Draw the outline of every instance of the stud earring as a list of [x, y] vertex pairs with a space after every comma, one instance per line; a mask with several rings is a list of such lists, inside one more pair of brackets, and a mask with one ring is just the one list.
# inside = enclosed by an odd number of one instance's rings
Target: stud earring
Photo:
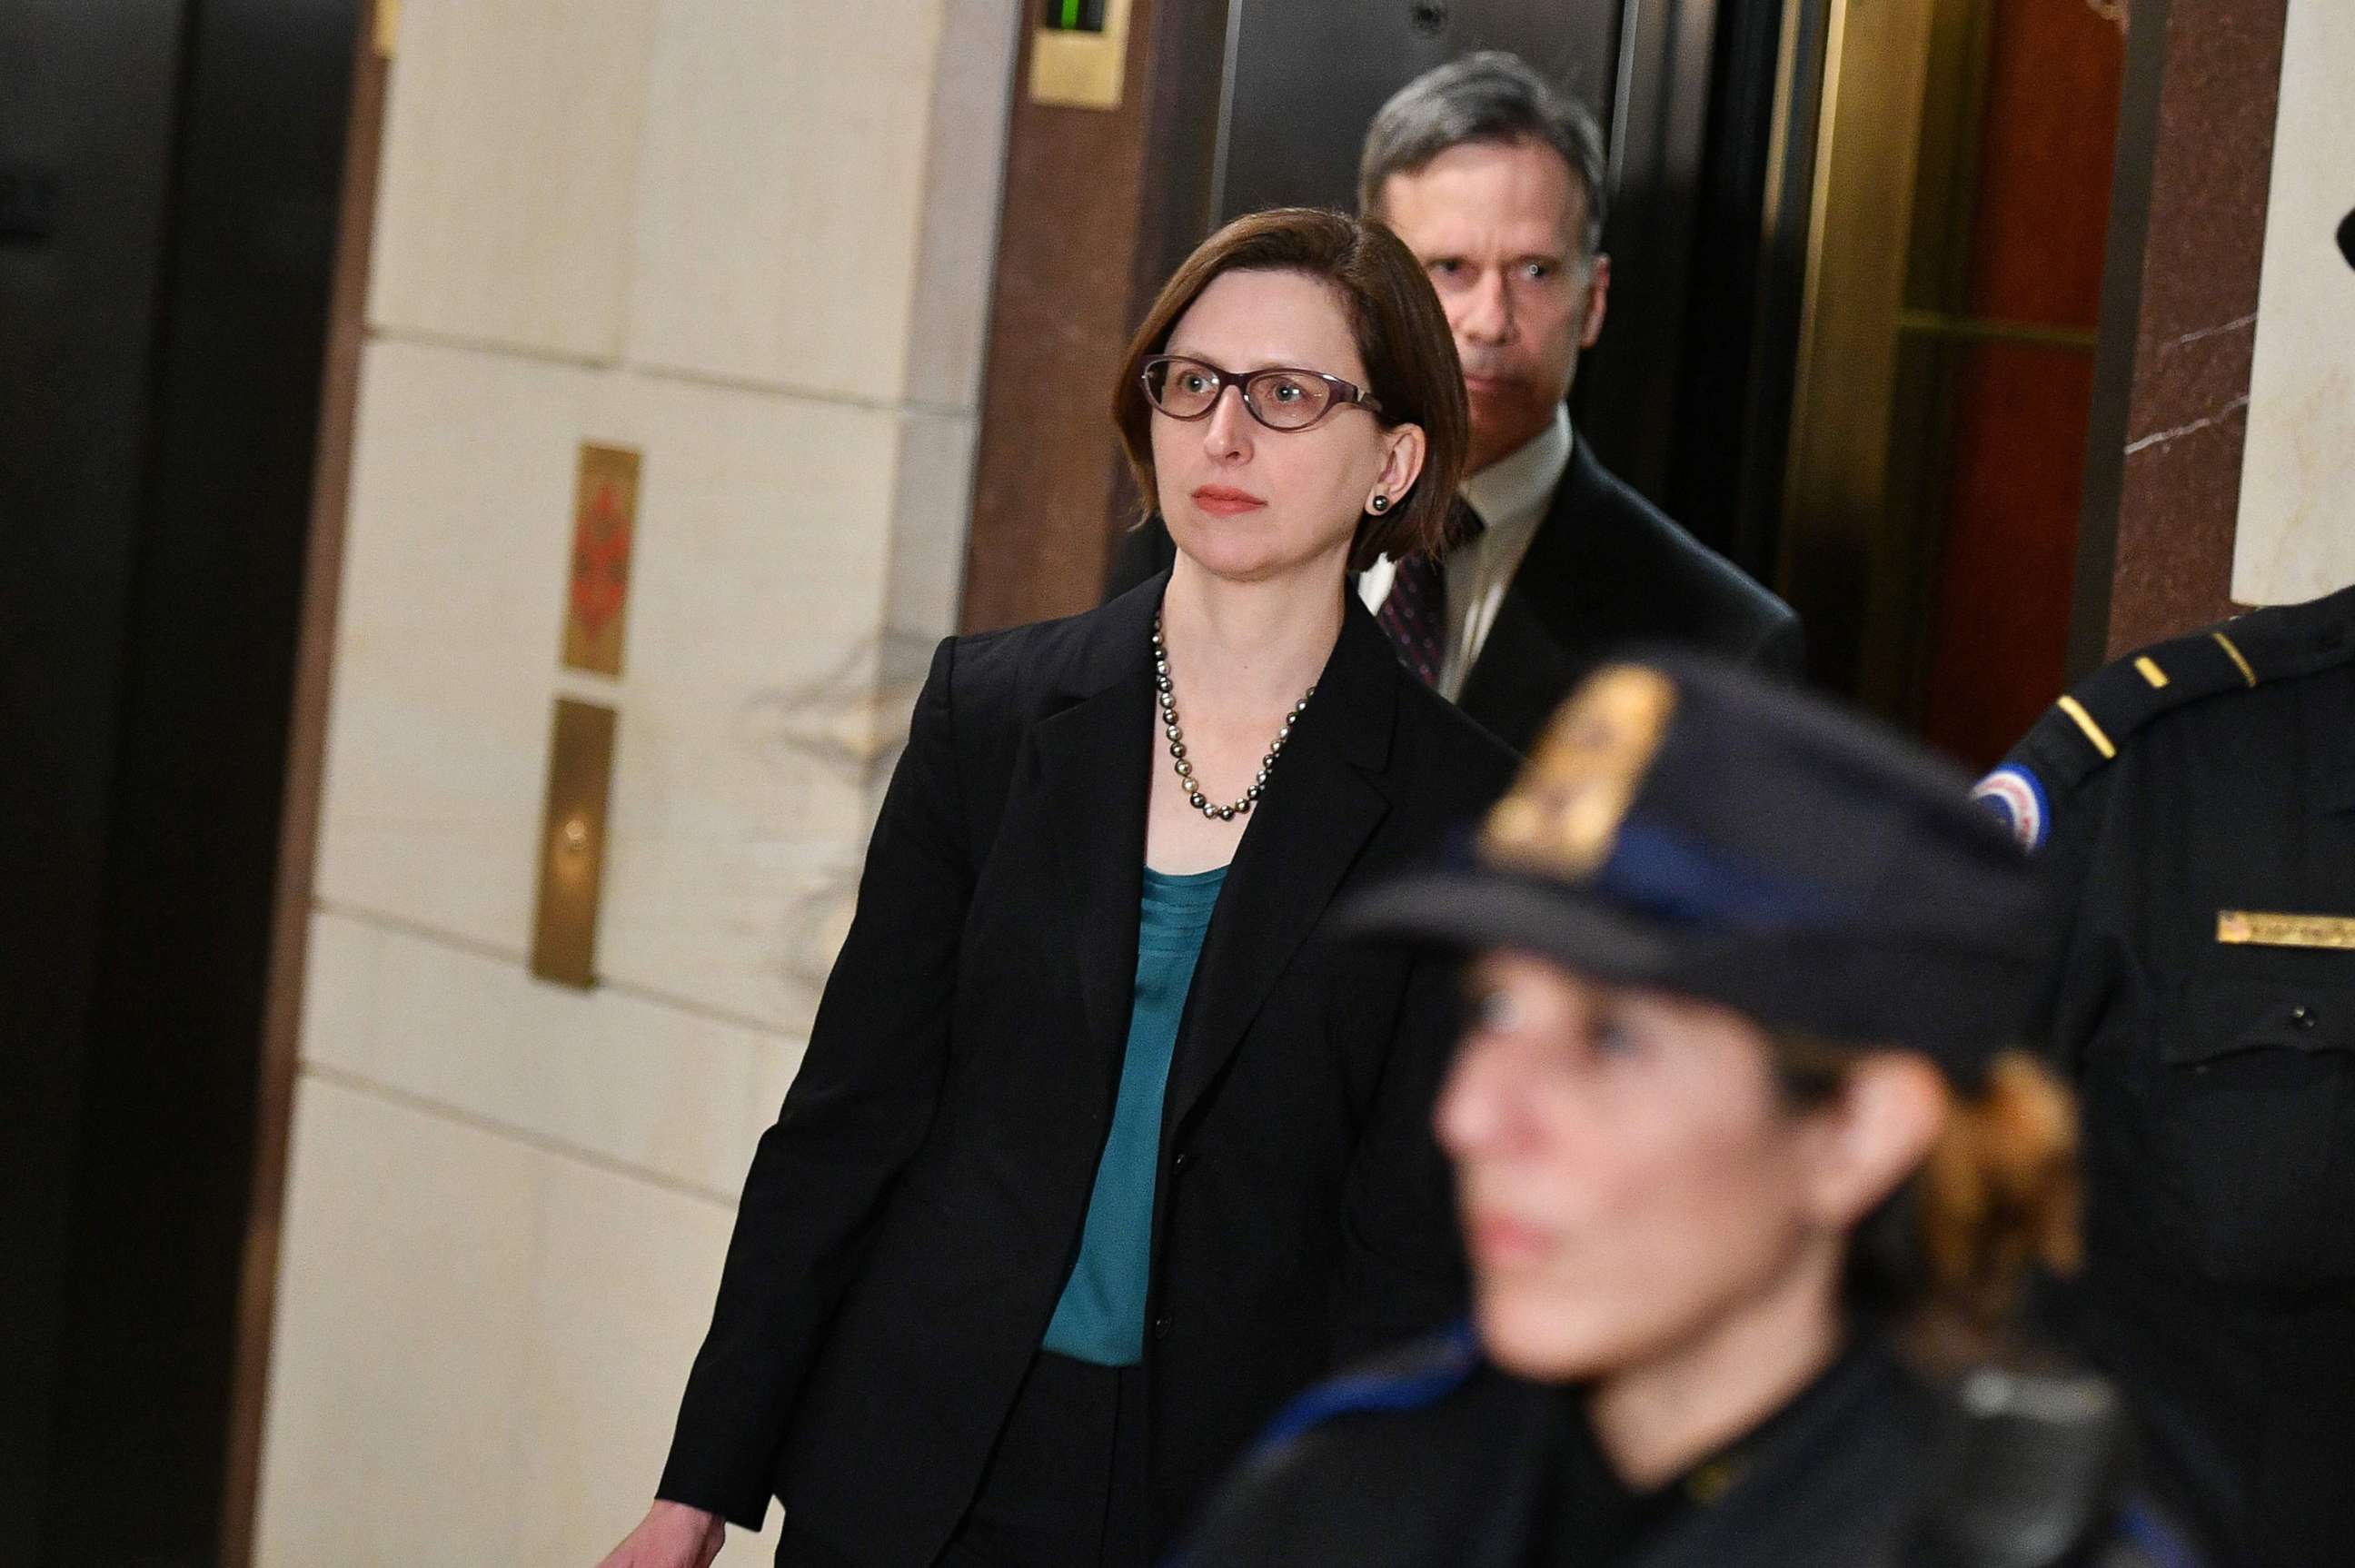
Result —
[[1369, 504], [1370, 510], [1377, 515], [1386, 512], [1391, 503], [1387, 495], [1376, 494], [1370, 500]]

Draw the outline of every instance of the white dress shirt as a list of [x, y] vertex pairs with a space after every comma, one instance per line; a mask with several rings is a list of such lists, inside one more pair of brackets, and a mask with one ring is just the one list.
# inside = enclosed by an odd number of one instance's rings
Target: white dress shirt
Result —
[[[1447, 629], [1437, 689], [1451, 701], [1459, 700], [1465, 677], [1485, 645], [1504, 596], [1564, 475], [1573, 450], [1573, 435], [1566, 407], [1557, 407], [1553, 422], [1522, 446], [1468, 477], [1459, 493], [1487, 524], [1482, 534], [1451, 550], [1444, 559]], [[1359, 592], [1368, 609], [1378, 613], [1394, 583], [1396, 564], [1385, 556], [1359, 575]]]

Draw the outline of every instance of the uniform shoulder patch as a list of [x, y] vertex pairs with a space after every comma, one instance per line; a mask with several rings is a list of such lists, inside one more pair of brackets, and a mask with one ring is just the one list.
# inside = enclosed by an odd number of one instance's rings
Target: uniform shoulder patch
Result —
[[2049, 834], [2051, 818], [2049, 801], [2043, 784], [2029, 767], [2018, 763], [2007, 763], [1987, 774], [1974, 789], [1971, 799], [1988, 812], [2030, 854], [2041, 848]]
[[1462, 1319], [1445, 1330], [1403, 1347], [1307, 1391], [1281, 1411], [1260, 1438], [1256, 1450], [1263, 1455], [1340, 1417], [1359, 1413], [1406, 1412], [1432, 1406], [1469, 1381], [1482, 1360], [1471, 1323]]

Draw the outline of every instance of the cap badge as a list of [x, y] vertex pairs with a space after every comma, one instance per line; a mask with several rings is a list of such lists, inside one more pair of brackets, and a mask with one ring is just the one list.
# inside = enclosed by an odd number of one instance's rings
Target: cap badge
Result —
[[1491, 812], [1481, 837], [1482, 851], [1490, 860], [1523, 864], [1551, 876], [1575, 880], [1591, 874], [1608, 858], [1624, 818], [1662, 741], [1677, 701], [1675, 684], [1657, 669], [1619, 664], [1603, 668], [1582, 684], [1540, 737], [1514, 787]]

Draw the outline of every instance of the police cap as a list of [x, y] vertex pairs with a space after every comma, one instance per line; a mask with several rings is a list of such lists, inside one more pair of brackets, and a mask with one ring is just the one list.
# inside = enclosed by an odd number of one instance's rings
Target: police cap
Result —
[[1968, 799], [1970, 781], [1881, 726], [1813, 696], [1711, 659], [1671, 652], [1605, 666], [1582, 683], [1553, 717], [1512, 789], [1447, 861], [1369, 891], [1348, 912], [1358, 930], [1464, 947], [1527, 950], [1597, 978], [1716, 1000], [1767, 1026], [1800, 1029], [1828, 1040], [1917, 1046], [1966, 1081], [2025, 1027], [2054, 941], [2043, 881], [2015, 841]]

